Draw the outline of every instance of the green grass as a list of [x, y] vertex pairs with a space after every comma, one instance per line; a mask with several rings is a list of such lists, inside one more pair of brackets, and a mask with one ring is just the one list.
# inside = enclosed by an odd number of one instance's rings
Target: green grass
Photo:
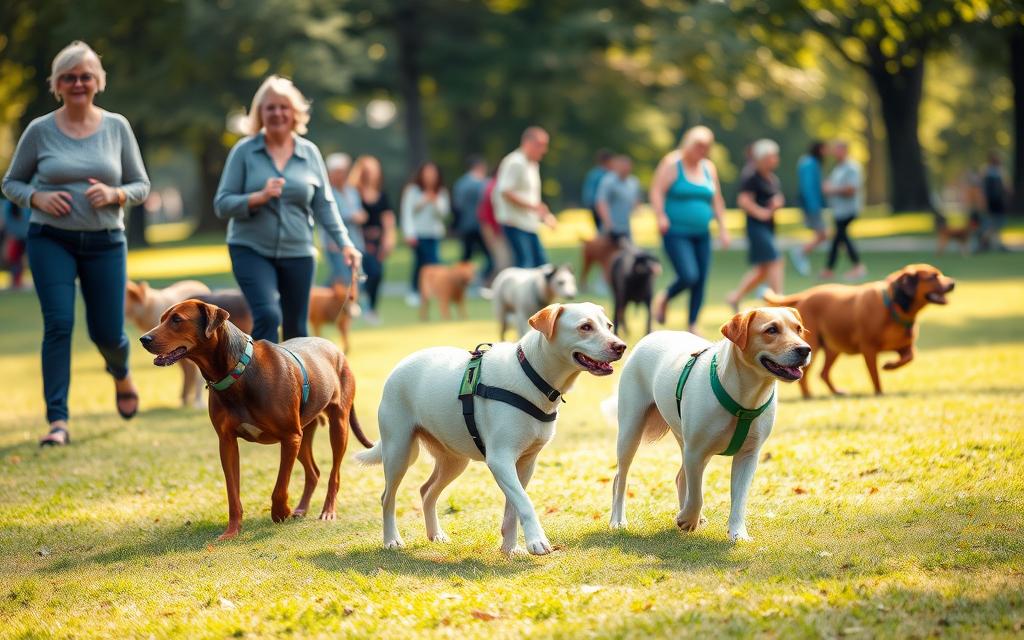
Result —
[[[143, 413], [129, 424], [113, 413], [113, 389], [80, 321], [75, 337], [71, 404], [74, 445], [41, 452], [34, 443], [44, 430], [38, 357], [41, 321], [31, 293], [0, 297], [0, 362], [6, 399], [0, 421], [0, 638], [191, 637], [575, 637], [717, 636], [835, 637], [1013, 636], [1024, 623], [1024, 436], [1024, 259], [1014, 254], [942, 258], [935, 263], [960, 281], [949, 306], [924, 311], [917, 360], [902, 370], [882, 373], [887, 396], [875, 399], [860, 359], [842, 358], [833, 376], [853, 397], [799, 400], [796, 387], [783, 387], [778, 420], [753, 484], [747, 523], [755, 542], [732, 546], [726, 539], [729, 461], [720, 457], [709, 465], [705, 487], [707, 526], [695, 534], [681, 534], [673, 524], [679, 453], [670, 438], [642, 449], [631, 472], [628, 531], [612, 533], [607, 526], [616, 433], [598, 416], [597, 403], [612, 391], [614, 380], [585, 377], [569, 392], [554, 440], [542, 454], [529, 491], [556, 551], [552, 556], [505, 559], [497, 550], [502, 497], [483, 465], [474, 464], [441, 498], [441, 519], [454, 542], [438, 546], [425, 540], [417, 487], [429, 474], [429, 462], [421, 455], [399, 493], [399, 525], [409, 547], [399, 553], [380, 550], [380, 468], [343, 464], [339, 520], [331, 524], [308, 519], [274, 525], [268, 517], [278, 449], [242, 443], [243, 534], [234, 542], [212, 543], [226, 522], [226, 504], [216, 442], [205, 412], [176, 408], [179, 374], [154, 367], [142, 349], [132, 349], [133, 371], [143, 395]], [[415, 324], [411, 311], [388, 299], [383, 327], [356, 329], [351, 363], [358, 380], [357, 409], [371, 438], [376, 434], [375, 410], [383, 380], [395, 363], [412, 350], [436, 344], [472, 345], [495, 336], [485, 303], [475, 301], [469, 322]], [[721, 299], [744, 268], [741, 253], [716, 253], [702, 328], [710, 336], [728, 316]], [[910, 261], [936, 261], [927, 254], [868, 254], [866, 260], [877, 277]], [[165, 256], [187, 277], [190, 249]], [[315, 449], [322, 468], [330, 458], [327, 438], [321, 433]], [[196, 268], [210, 281], [227, 285], [229, 275]], [[684, 323], [681, 300], [669, 318], [675, 328]], [[292, 504], [302, 484], [299, 470], [292, 480]], [[787, 290], [811, 284], [790, 274]], [[313, 496], [315, 513], [325, 492], [324, 481]], [[402, 279], [406, 267], [396, 262], [390, 277]], [[578, 261], [567, 248], [555, 257]], [[813, 389], [824, 391], [814, 372]]]

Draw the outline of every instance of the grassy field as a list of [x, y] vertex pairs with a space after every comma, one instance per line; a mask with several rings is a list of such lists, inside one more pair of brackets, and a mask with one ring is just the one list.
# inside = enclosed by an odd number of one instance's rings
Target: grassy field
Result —
[[[868, 253], [871, 272], [877, 277], [907, 262], [932, 261], [960, 282], [948, 306], [923, 312], [918, 358], [905, 369], [882, 373], [887, 395], [875, 399], [860, 359], [841, 358], [833, 378], [854, 395], [801, 401], [794, 386], [782, 388], [778, 422], [754, 481], [747, 522], [754, 542], [734, 545], [727, 542], [729, 462], [713, 460], [706, 475], [706, 528], [686, 535], [674, 529], [677, 450], [670, 438], [642, 449], [631, 471], [629, 530], [614, 533], [607, 528], [615, 435], [595, 408], [613, 389], [614, 379], [581, 378], [561, 412], [556, 438], [543, 453], [529, 491], [556, 551], [552, 556], [504, 558], [497, 550], [502, 497], [483, 465], [474, 465], [442, 496], [441, 520], [454, 541], [444, 546], [426, 542], [417, 488], [430, 472], [424, 455], [409, 473], [399, 496], [399, 525], [409, 547], [398, 553], [380, 549], [381, 470], [344, 462], [338, 521], [297, 520], [276, 526], [269, 520], [270, 495], [279, 449], [242, 443], [243, 534], [229, 543], [213, 543], [226, 522], [226, 504], [216, 442], [204, 411], [177, 409], [179, 374], [154, 367], [142, 349], [132, 349], [133, 371], [142, 393], [142, 413], [128, 424], [115, 417], [112, 385], [80, 322], [75, 337], [71, 447], [39, 451], [34, 442], [44, 431], [38, 357], [41, 323], [33, 294], [7, 294], [0, 299], [0, 370], [4, 375], [5, 410], [0, 416], [0, 638], [245, 637], [588, 637], [707, 636], [832, 637], [1019, 636], [1024, 620], [1024, 264], [1021, 253], [974, 257]], [[398, 300], [386, 300], [383, 327], [356, 329], [351, 363], [358, 380], [357, 408], [372, 438], [381, 384], [395, 362], [414, 349], [441, 344], [468, 346], [494, 337], [495, 325], [482, 301], [472, 303], [470, 321], [419, 325]], [[213, 284], [229, 284], [220, 247], [147, 250], [129, 257], [131, 273], [155, 279], [199, 275]], [[742, 253], [717, 253], [702, 328], [710, 336], [728, 316], [722, 298], [743, 270]], [[327, 438], [321, 433], [315, 450], [322, 467], [330, 457]], [[683, 326], [683, 303], [678, 301], [669, 317], [672, 327]], [[786, 289], [797, 290], [812, 282], [790, 274]], [[314, 514], [324, 496], [324, 481], [314, 495]], [[295, 471], [292, 502], [301, 488], [301, 471]], [[405, 266], [397, 262], [390, 277], [402, 279]], [[577, 259], [563, 248], [555, 257]]]

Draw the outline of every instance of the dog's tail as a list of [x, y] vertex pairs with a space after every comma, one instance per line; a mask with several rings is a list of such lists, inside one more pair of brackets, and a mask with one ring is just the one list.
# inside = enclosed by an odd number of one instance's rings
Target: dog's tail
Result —
[[786, 296], [780, 295], [769, 289], [764, 295], [764, 300], [771, 306], [794, 306], [800, 302], [803, 298], [803, 293], [793, 294]]
[[616, 393], [600, 402], [600, 410], [608, 425], [612, 427], [617, 427], [618, 400], [618, 396]]
[[383, 460], [382, 447], [382, 442], [378, 441], [365, 451], [360, 452], [355, 455], [355, 458], [358, 463], [365, 466], [376, 465], [382, 464]]
[[480, 290], [480, 294], [483, 299], [490, 300], [494, 300], [494, 292], [492, 288], [482, 287]]
[[368, 439], [368, 438], [362, 430], [357, 417], [354, 402], [349, 411], [349, 420], [350, 428], [352, 432], [363, 446], [370, 450], [374, 445], [374, 443]]

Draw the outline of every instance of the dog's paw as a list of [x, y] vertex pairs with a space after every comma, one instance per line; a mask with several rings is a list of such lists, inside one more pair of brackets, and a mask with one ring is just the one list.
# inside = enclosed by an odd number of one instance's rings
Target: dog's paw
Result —
[[271, 512], [272, 520], [276, 523], [283, 522], [288, 519], [291, 514], [291, 509], [285, 504], [272, 506]]
[[319, 520], [328, 521], [333, 521], [337, 518], [335, 510], [324, 510], [319, 516]]
[[432, 542], [443, 543], [448, 543], [451, 541], [448, 535], [442, 530], [440, 530], [433, 535], [428, 535], [428, 539]]
[[291, 512], [291, 518], [301, 518], [305, 516], [307, 512], [307, 509], [301, 508], [297, 508]]
[[745, 529], [740, 531], [730, 532], [728, 536], [730, 541], [735, 543], [738, 542], [752, 542], [753, 538], [749, 535]]
[[628, 521], [624, 518], [617, 520], [613, 518], [610, 522], [610, 528], [614, 530], [621, 530], [627, 528]]
[[405, 546], [403, 541], [400, 537], [396, 537], [392, 539], [385, 541], [384, 546], [385, 549], [394, 550], [402, 549]]
[[234, 526], [229, 526], [221, 535], [216, 538], [217, 542], [223, 541], [230, 540], [238, 536], [240, 532], [240, 527]]
[[549, 541], [544, 537], [527, 542], [526, 546], [529, 553], [533, 555], [545, 555], [551, 553], [553, 550]]
[[676, 517], [675, 521], [680, 530], [690, 532], [695, 531], [702, 525], [706, 524], [707, 520], [702, 514], [698, 513], [696, 517], [690, 516], [681, 512]]
[[528, 555], [527, 550], [523, 547], [519, 545], [514, 545], [510, 547], [502, 546], [500, 550], [502, 554], [510, 558], [520, 556], [524, 556]]

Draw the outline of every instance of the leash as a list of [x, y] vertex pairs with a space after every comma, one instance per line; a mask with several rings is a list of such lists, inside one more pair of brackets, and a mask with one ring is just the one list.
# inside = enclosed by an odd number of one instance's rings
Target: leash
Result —
[[350, 311], [352, 306], [356, 301], [359, 283], [363, 282], [367, 280], [367, 276], [355, 268], [350, 268], [351, 275], [348, 292], [345, 300], [343, 304], [343, 312], [348, 315], [351, 315]]
[[[752, 421], [760, 416], [767, 409], [774, 399], [775, 392], [774, 388], [766, 403], [755, 409], [746, 409], [733, 400], [721, 384], [717, 374], [717, 353], [712, 358], [710, 369], [710, 381], [713, 392], [721, 407], [737, 419], [736, 429], [726, 449], [718, 455], [733, 456], [740, 450], [748, 434]], [[693, 353], [681, 372], [675, 394], [677, 411], [681, 417], [681, 403], [683, 389], [691, 371], [699, 357], [711, 348], [708, 347], [700, 351]]]
[[912, 335], [914, 324], [914, 319], [901, 318], [897, 310], [892, 297], [889, 292], [888, 287], [882, 288], [882, 297], [884, 305], [889, 312], [892, 320], [906, 329], [908, 335]]
[[[458, 399], [462, 402], [462, 411], [467, 430], [481, 454], [486, 457], [486, 449], [477, 427], [474, 412], [474, 397], [499, 401], [519, 409], [541, 422], [554, 422], [557, 418], [557, 410], [547, 414], [525, 398], [509, 390], [480, 383], [483, 355], [492, 347], [492, 343], [480, 343], [471, 353], [460, 386]], [[553, 402], [562, 397], [560, 392], [555, 389], [544, 380], [529, 363], [521, 346], [517, 345], [517, 358], [523, 371], [538, 390]]]

